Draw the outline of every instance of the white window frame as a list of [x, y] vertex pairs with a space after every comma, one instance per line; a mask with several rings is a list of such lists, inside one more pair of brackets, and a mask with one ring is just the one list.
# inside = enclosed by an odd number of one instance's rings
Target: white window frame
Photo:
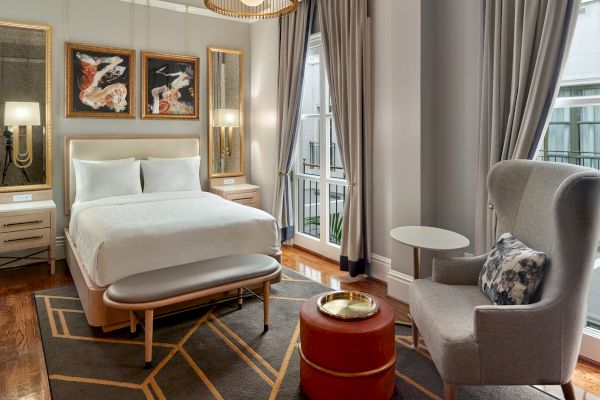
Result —
[[[328, 119], [333, 120], [333, 115], [329, 110], [329, 86], [325, 68], [323, 50], [320, 33], [311, 35], [309, 45], [310, 49], [320, 48], [320, 104], [319, 113], [301, 115], [301, 122], [317, 118], [319, 127], [319, 146], [320, 172], [319, 176], [302, 173], [296, 161], [294, 178], [295, 196], [295, 209], [296, 223], [294, 235], [294, 244], [335, 260], [339, 259], [341, 247], [337, 244], [329, 241], [329, 213], [330, 209], [329, 188], [330, 183], [348, 187], [348, 180], [331, 177], [330, 164], [330, 144], [327, 126]], [[316, 238], [301, 231], [301, 226], [304, 222], [300, 218], [300, 211], [299, 207], [301, 203], [299, 185], [300, 179], [317, 182], [320, 190], [320, 238]], [[302, 146], [297, 146], [295, 159], [299, 161], [299, 154]]]

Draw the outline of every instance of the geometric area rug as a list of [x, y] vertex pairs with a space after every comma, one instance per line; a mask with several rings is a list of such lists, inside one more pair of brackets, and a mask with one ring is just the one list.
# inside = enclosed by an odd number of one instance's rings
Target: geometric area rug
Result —
[[[74, 285], [36, 292], [35, 298], [52, 398], [56, 400], [79, 399], [253, 399], [305, 399], [299, 388], [299, 358], [297, 350], [299, 331], [299, 310], [303, 300], [330, 289], [284, 267], [281, 282], [272, 286], [270, 313], [270, 330], [263, 335], [262, 303], [253, 297], [246, 298], [242, 311], [238, 310], [236, 301], [207, 306], [156, 319], [154, 325], [153, 369], [143, 369], [143, 329], [132, 337], [128, 328], [107, 333], [87, 325]], [[396, 338], [397, 355], [395, 400], [408, 399], [443, 399], [443, 383], [427, 353], [413, 351], [409, 328], [398, 326]], [[544, 400], [555, 398], [531, 386], [459, 387], [458, 398], [462, 400], [481, 399]]]

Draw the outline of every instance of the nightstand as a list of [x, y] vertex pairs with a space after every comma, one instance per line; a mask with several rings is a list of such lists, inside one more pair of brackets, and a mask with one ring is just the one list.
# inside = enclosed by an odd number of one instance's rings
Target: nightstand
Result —
[[[56, 240], [56, 206], [53, 200], [36, 200], [38, 201], [16, 202], [0, 204], [0, 253], [23, 250], [36, 249], [46, 247], [48, 251], [48, 262], [50, 265], [51, 274], [55, 274]], [[16, 259], [5, 264], [29, 258], [47, 250], [42, 250], [23, 257], [15, 257]]]
[[211, 192], [231, 201], [248, 206], [256, 208], [260, 208], [260, 187], [258, 186], [244, 183], [242, 184], [219, 185], [211, 187]]

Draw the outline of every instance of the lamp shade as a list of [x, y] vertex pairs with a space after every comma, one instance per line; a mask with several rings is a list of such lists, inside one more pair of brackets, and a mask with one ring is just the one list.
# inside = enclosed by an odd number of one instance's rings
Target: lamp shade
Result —
[[14, 125], [25, 126], [36, 126], [40, 125], [40, 107], [38, 102], [5, 102], [4, 125], [10, 126]]
[[215, 109], [213, 113], [213, 126], [218, 127], [240, 127], [240, 115], [239, 110], [235, 109]]

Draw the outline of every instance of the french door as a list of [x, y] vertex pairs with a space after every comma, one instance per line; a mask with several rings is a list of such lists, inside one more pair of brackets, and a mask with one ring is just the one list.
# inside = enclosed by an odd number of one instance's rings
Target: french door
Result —
[[339, 151], [329, 94], [329, 89], [324, 65], [320, 35], [312, 35], [310, 43], [305, 67], [304, 84], [294, 178], [296, 221], [294, 243], [331, 259], [339, 259], [340, 251], [344, 203], [347, 191], [347, 183]]

